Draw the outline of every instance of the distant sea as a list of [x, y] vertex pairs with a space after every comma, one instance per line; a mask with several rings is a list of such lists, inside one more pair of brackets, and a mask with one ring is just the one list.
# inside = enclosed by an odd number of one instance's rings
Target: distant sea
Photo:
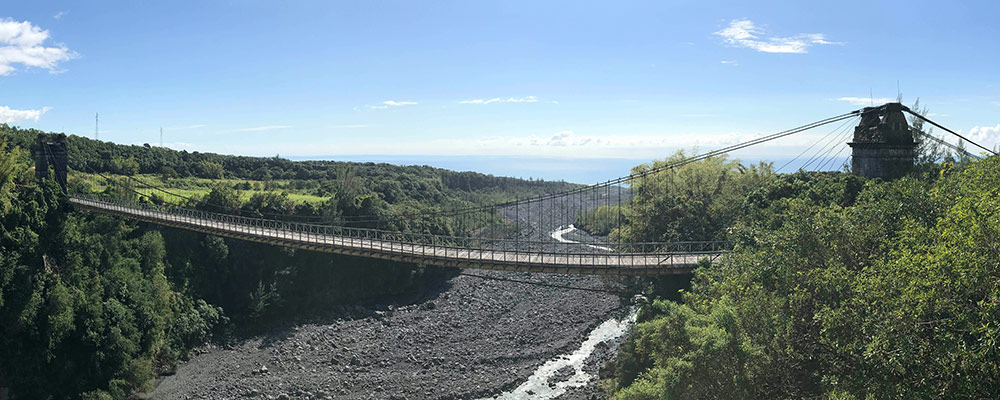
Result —
[[[572, 158], [513, 156], [433, 156], [411, 155], [346, 155], [342, 156], [290, 156], [289, 159], [298, 161], [311, 160], [322, 160], [385, 163], [397, 165], [424, 165], [458, 171], [472, 171], [499, 176], [540, 179], [555, 181], [562, 180], [575, 183], [597, 183], [629, 174], [632, 167], [653, 161], [649, 159], [612, 158]], [[796, 160], [785, 168], [782, 172], [793, 172], [807, 160]], [[824, 170], [838, 169], [845, 159], [830, 161]], [[785, 164], [790, 158], [767, 159], [775, 163], [775, 169]], [[762, 160], [741, 158], [742, 163], [756, 163]], [[814, 164], [809, 170], [816, 169]]]

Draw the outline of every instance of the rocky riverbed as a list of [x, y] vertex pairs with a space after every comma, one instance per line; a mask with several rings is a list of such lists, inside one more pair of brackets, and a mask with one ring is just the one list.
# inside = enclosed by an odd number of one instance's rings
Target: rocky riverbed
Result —
[[[546, 360], [576, 351], [594, 328], [610, 318], [623, 316], [627, 308], [614, 294], [546, 287], [460, 275], [451, 279], [424, 300], [398, 307], [388, 304], [345, 307], [331, 311], [330, 316], [291, 326], [226, 347], [207, 346], [174, 373], [161, 379], [154, 389], [141, 397], [150, 399], [229, 399], [233, 398], [310, 399], [458, 399], [492, 397], [520, 386]], [[521, 273], [477, 271], [477, 275], [604, 289], [609, 285], [596, 277], [525, 274]], [[595, 378], [599, 364], [612, 356], [616, 343], [600, 343], [583, 367]], [[586, 387], [569, 389], [559, 399], [602, 398], [592, 379]], [[556, 372], [552, 385], [565, 378]], [[562, 375], [572, 375], [568, 369]]]

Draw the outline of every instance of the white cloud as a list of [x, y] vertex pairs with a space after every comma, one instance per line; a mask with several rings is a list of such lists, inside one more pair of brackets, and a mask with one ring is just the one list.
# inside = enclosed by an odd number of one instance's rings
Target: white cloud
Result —
[[764, 30], [756, 26], [751, 20], [732, 20], [729, 25], [715, 34], [722, 37], [726, 43], [732, 46], [749, 48], [760, 52], [773, 53], [807, 53], [807, 49], [813, 45], [820, 45], [839, 44], [835, 42], [827, 41], [824, 34], [799, 34], [788, 37], [776, 37], [764, 35]]
[[[503, 103], [534, 103], [539, 102], [535, 96], [526, 96], [528, 97], [515, 98], [511, 97], [504, 99], [497, 97], [489, 99], [476, 99], [459, 101], [460, 104], [480, 104]], [[553, 103], [558, 104], [558, 102], [553, 101]]]
[[738, 66], [739, 65], [737, 61], [733, 60], [722, 60], [721, 63], [722, 64], [734, 66]]
[[6, 106], [0, 106], [0, 123], [15, 123], [23, 121], [30, 120], [37, 122], [44, 113], [51, 109], [50, 107], [43, 107], [42, 109], [32, 110], [20, 110], [12, 109]]
[[65, 16], [69, 14], [69, 11], [67, 10], [65, 11], [61, 11], [57, 13], [57, 14], [53, 16], [54, 19], [59, 20], [63, 18]]
[[[996, 148], [996, 146], [1000, 145], [1000, 123], [995, 126], [977, 126], [972, 128], [967, 136], [970, 140], [979, 144], [987, 148]], [[974, 146], [966, 146], [971, 152], [976, 153], [979, 149]]]
[[853, 105], [870, 106], [873, 104], [876, 106], [891, 102], [895, 102], [897, 100], [890, 98], [882, 98], [860, 97], [841, 97], [836, 100], [841, 101], [847, 102]]
[[254, 132], [275, 130], [282, 129], [290, 128], [293, 126], [287, 125], [266, 125], [264, 126], [260, 126], [247, 128], [237, 129], [233, 132]]
[[397, 107], [413, 105], [417, 105], [417, 102], [407, 101], [397, 101], [389, 100], [383, 102], [379, 105], [368, 105], [367, 107], [371, 109], [386, 109], [390, 107]]
[[20, 64], [26, 67], [34, 67], [47, 69], [51, 72], [61, 72], [58, 68], [59, 63], [75, 58], [76, 54], [63, 45], [58, 44], [53, 47], [46, 47], [42, 44], [49, 39], [49, 32], [38, 27], [27, 21], [19, 22], [8, 18], [0, 19], [0, 76], [8, 75], [15, 70], [14, 64]]

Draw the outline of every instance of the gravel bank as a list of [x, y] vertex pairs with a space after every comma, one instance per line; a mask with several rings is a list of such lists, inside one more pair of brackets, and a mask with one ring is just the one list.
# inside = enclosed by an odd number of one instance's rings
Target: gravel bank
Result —
[[[551, 288], [458, 275], [447, 282], [433, 298], [403, 307], [384, 305], [333, 310], [340, 317], [330, 317], [260, 336], [227, 348], [209, 346], [177, 369], [177, 374], [163, 378], [155, 389], [141, 397], [152, 399], [308, 398], [360, 399], [464, 399], [496, 395], [519, 385], [541, 364], [553, 357], [576, 350], [594, 327], [621, 312], [619, 298], [610, 294]], [[479, 271], [476, 274], [595, 288], [606, 287], [600, 278]], [[588, 361], [587, 368], [596, 372], [597, 366], [614, 354], [604, 345]], [[560, 398], [596, 398], [597, 390], [593, 386], [572, 390]]]

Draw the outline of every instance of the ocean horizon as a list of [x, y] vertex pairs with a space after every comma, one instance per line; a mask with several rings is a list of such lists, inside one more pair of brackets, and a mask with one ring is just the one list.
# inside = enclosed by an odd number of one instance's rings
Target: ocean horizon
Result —
[[[424, 165], [456, 171], [472, 171], [486, 174], [527, 179], [540, 179], [550, 181], [562, 181], [585, 184], [596, 183], [628, 175], [633, 167], [654, 161], [650, 159], [632, 158], [583, 158], [528, 156], [495, 156], [473, 155], [469, 156], [441, 155], [330, 155], [326, 156], [287, 156], [292, 161], [307, 161], [311, 160], [384, 163], [396, 165]], [[775, 169], [785, 166], [780, 172], [792, 172], [803, 166], [809, 160], [805, 159], [794, 159], [790, 157], [769, 159], [749, 157], [750, 158], [737, 158], [744, 164], [755, 164], [761, 161], [774, 162]], [[839, 157], [826, 163], [824, 170], [837, 170], [849, 158]], [[815, 162], [807, 168], [814, 171], [820, 162]]]

